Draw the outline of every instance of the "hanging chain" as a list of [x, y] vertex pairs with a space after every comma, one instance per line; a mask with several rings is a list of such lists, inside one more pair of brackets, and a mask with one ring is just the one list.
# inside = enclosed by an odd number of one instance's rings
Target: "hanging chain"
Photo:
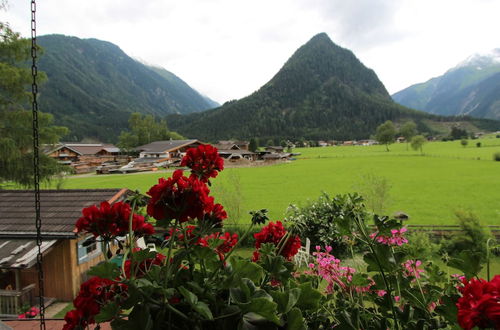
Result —
[[33, 127], [33, 155], [34, 177], [35, 216], [36, 232], [36, 242], [38, 249], [37, 260], [40, 314], [40, 329], [46, 329], [45, 320], [44, 287], [43, 263], [42, 248], [41, 222], [40, 201], [40, 172], [39, 149], [39, 133], [38, 112], [37, 93], [38, 95], [37, 74], [37, 66], [36, 62], [37, 58], [36, 29], [36, 4], [35, 0], [31, 0], [31, 49], [32, 65], [31, 70], [33, 80], [32, 81], [32, 105]]

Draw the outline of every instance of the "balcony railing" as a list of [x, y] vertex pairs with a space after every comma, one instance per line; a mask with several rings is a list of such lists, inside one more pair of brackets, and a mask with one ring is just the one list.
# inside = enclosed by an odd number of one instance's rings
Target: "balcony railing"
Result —
[[31, 284], [20, 290], [0, 290], [0, 317], [10, 317], [19, 315], [23, 306], [27, 306], [29, 307], [33, 306], [34, 296], [35, 284]]

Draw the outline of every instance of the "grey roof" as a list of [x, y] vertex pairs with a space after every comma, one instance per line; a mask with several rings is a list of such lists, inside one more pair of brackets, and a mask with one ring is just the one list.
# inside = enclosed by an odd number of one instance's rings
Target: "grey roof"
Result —
[[197, 140], [168, 140], [164, 141], [155, 141], [148, 144], [136, 147], [136, 151], [157, 152], [170, 152], [182, 147], [192, 145], [190, 144], [201, 143]]
[[[82, 208], [93, 205], [97, 205], [104, 201], [113, 202], [124, 198], [129, 190], [115, 188], [115, 189], [41, 190], [40, 194], [41, 198], [41, 216], [42, 226], [41, 230], [44, 237], [50, 238], [75, 236], [74, 230], [76, 221], [81, 215]], [[11, 237], [35, 237], [36, 233], [35, 220], [35, 209], [34, 194], [32, 190], [0, 190], [0, 238]]]
[[[31, 268], [36, 262], [38, 247], [34, 239], [0, 239], [0, 268]], [[53, 246], [58, 240], [43, 240], [41, 247], [41, 252], [43, 253]]]

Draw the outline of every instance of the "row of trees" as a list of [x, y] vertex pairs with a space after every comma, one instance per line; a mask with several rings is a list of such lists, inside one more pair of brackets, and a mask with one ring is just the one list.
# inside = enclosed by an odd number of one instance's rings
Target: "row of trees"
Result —
[[410, 144], [414, 150], [420, 150], [422, 153], [424, 143], [427, 141], [425, 137], [421, 135], [418, 135], [417, 126], [414, 121], [410, 121], [406, 122], [400, 127], [399, 132], [396, 127], [392, 121], [389, 120], [377, 127], [375, 137], [378, 142], [385, 145], [388, 152], [389, 150], [389, 145], [395, 142], [397, 135], [404, 137], [407, 144], [407, 151], [408, 149], [408, 144]]
[[[32, 97], [30, 86], [32, 82], [31, 69], [26, 64], [30, 58], [31, 43], [26, 39], [21, 38], [19, 33], [14, 32], [7, 23], [0, 22], [0, 185], [10, 181], [27, 187], [33, 185], [33, 154], [32, 113], [28, 109]], [[39, 127], [39, 138], [40, 144], [54, 144], [58, 142], [61, 136], [68, 134], [68, 128], [53, 125], [53, 116], [45, 113], [39, 113], [38, 117]], [[47, 180], [62, 171], [63, 167], [51, 158], [40, 152], [40, 174], [42, 180]], [[46, 75], [38, 71], [37, 83], [41, 85], [46, 79]]]

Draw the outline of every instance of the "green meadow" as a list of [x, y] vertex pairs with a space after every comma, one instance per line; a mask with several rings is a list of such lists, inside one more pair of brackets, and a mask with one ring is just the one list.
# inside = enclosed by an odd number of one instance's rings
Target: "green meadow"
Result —
[[[293, 149], [302, 154], [294, 161], [268, 166], [227, 168], [212, 182], [216, 200], [224, 204], [224, 200], [232, 194], [221, 190], [233, 191], [236, 181], [241, 193], [241, 223], [249, 220], [248, 211], [265, 208], [269, 209], [271, 218], [275, 220], [282, 219], [287, 208], [291, 204], [301, 205], [325, 192], [331, 195], [356, 191], [363, 183], [364, 178], [370, 175], [386, 179], [390, 186], [388, 202], [385, 209], [388, 215], [401, 210], [410, 216], [409, 224], [448, 225], [455, 224], [454, 212], [458, 210], [471, 211], [478, 215], [484, 225], [500, 225], [500, 162], [493, 161], [493, 154], [500, 151], [500, 138], [485, 138], [477, 140], [470, 140], [465, 148], [457, 141], [426, 143], [423, 148], [423, 155], [414, 151], [404, 143], [392, 144], [389, 152], [385, 151], [385, 146], [345, 146]], [[88, 188], [125, 187], [133, 190], [138, 189], [144, 193], [162, 176], [169, 176], [169, 172], [153, 172], [145, 174], [78, 176], [69, 177], [64, 183], [63, 188]], [[481, 147], [476, 147], [477, 142], [481, 142]]]

